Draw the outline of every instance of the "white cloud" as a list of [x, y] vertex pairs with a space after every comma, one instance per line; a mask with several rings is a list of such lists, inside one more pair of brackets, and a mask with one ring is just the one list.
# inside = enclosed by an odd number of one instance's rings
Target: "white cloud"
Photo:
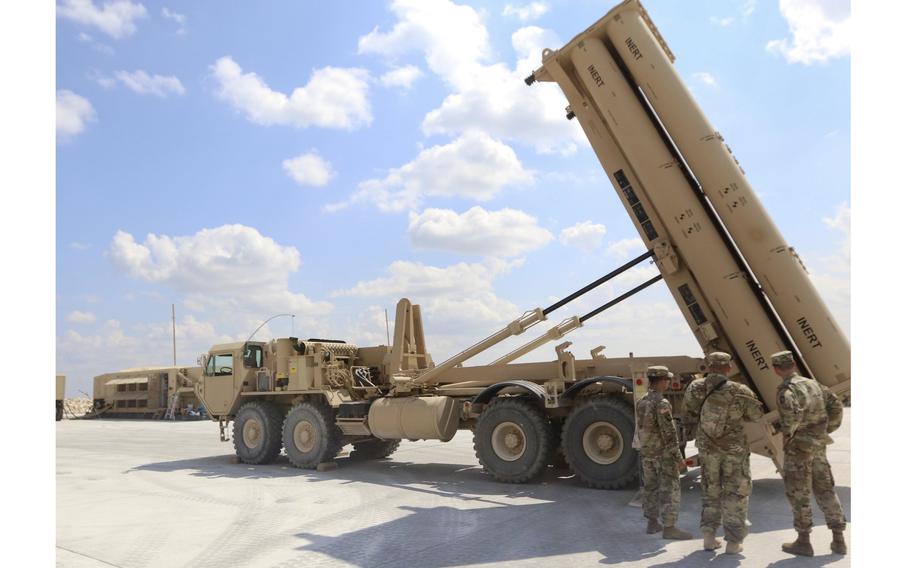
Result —
[[282, 165], [286, 173], [298, 184], [303, 185], [318, 187], [326, 185], [335, 175], [330, 163], [314, 152], [310, 152], [283, 161]]
[[825, 62], [830, 59], [850, 55], [850, 7], [849, 0], [779, 0], [780, 11], [789, 24], [791, 37], [767, 42], [766, 51], [783, 54], [788, 63], [799, 63], [806, 65]]
[[481, 263], [460, 263], [444, 267], [437, 267], [410, 261], [395, 261], [387, 268], [387, 276], [359, 282], [351, 289], [334, 291], [333, 296], [342, 297], [381, 298], [393, 301], [400, 297], [407, 297], [414, 303], [420, 304], [429, 331], [445, 330], [448, 335], [472, 330], [475, 335], [479, 326], [481, 330], [490, 324], [504, 322], [515, 318], [521, 313], [514, 304], [497, 296], [493, 287], [493, 280], [522, 265], [522, 260], [508, 262], [496, 259], [488, 259]]
[[482, 201], [490, 200], [506, 187], [530, 183], [534, 180], [533, 173], [525, 168], [511, 148], [481, 132], [469, 132], [449, 144], [435, 146], [422, 150], [414, 160], [398, 168], [391, 169], [385, 178], [368, 180], [360, 183], [357, 192], [346, 202], [328, 206], [327, 210], [334, 211], [356, 202], [369, 202], [375, 204], [381, 211], [396, 212], [418, 207], [426, 196], [459, 197]]
[[96, 114], [90, 102], [86, 99], [68, 90], [58, 90], [56, 97], [56, 132], [58, 139], [66, 140], [82, 132], [88, 122], [96, 121]]
[[697, 72], [693, 73], [693, 77], [702, 83], [709, 86], [713, 87], [717, 87], [717, 82], [715, 77], [711, 74], [707, 72]]
[[234, 325], [240, 320], [248, 326], [274, 313], [290, 312], [297, 314], [299, 323], [304, 318], [326, 315], [331, 309], [331, 304], [311, 300], [303, 294], [289, 290], [289, 277], [300, 268], [300, 255], [296, 248], [279, 244], [250, 227], [236, 224], [201, 230], [192, 236], [147, 235], [141, 244], [130, 234], [120, 230], [115, 234], [108, 254], [114, 265], [130, 276], [148, 282], [162, 284], [182, 294], [197, 306], [217, 314]]
[[132, 35], [136, 30], [136, 21], [147, 16], [146, 8], [141, 3], [134, 3], [128, 0], [114, 0], [106, 2], [99, 8], [92, 0], [64, 0], [57, 7], [57, 16], [76, 22], [93, 27], [116, 39]]
[[560, 233], [559, 240], [563, 245], [577, 248], [581, 250], [591, 252], [599, 247], [606, 232], [605, 225], [592, 223], [589, 219], [564, 229]]
[[421, 70], [417, 67], [413, 65], [407, 65], [402, 67], [398, 67], [387, 72], [380, 77], [380, 82], [383, 86], [390, 87], [399, 87], [405, 89], [410, 89], [414, 81], [419, 78], [422, 74]]
[[640, 238], [634, 237], [632, 238], [627, 238], [609, 242], [606, 247], [607, 253], [611, 256], [621, 260], [631, 258], [634, 252], [640, 254], [644, 252], [645, 247]]
[[263, 125], [287, 125], [303, 128], [311, 126], [346, 129], [350, 130], [371, 123], [372, 117], [368, 97], [368, 71], [357, 68], [324, 67], [314, 71], [306, 86], [295, 88], [289, 96], [271, 89], [259, 76], [252, 72], [244, 73], [240, 66], [229, 57], [221, 57], [212, 66], [213, 76], [218, 84], [216, 95], [242, 113], [252, 122]]
[[513, 69], [503, 62], [489, 63], [491, 51], [488, 32], [479, 13], [470, 7], [457, 5], [447, 0], [396, 0], [391, 7], [399, 19], [389, 32], [381, 32], [377, 29], [359, 39], [359, 53], [380, 55], [392, 60], [412, 51], [422, 52], [429, 69], [443, 80], [452, 91], [439, 106], [425, 116], [422, 126], [425, 135], [442, 134], [457, 135], [469, 129], [482, 130], [499, 139], [521, 141], [544, 153], [572, 153], [585, 138], [579, 126], [565, 118], [566, 99], [556, 84], [542, 83], [527, 87], [522, 80], [541, 64], [541, 52], [544, 47], [559, 47], [561, 43], [552, 31], [531, 27], [519, 29], [512, 35], [512, 44], [518, 61]]
[[419, 214], [412, 212], [409, 217], [408, 233], [412, 244], [418, 249], [431, 249], [486, 256], [516, 256], [544, 246], [553, 238], [551, 233], [538, 225], [537, 219], [521, 211], [508, 208], [492, 212], [476, 206], [461, 214], [448, 209], [427, 209]]
[[711, 23], [725, 28], [731, 26], [735, 21], [735, 17], [724, 17], [722, 18], [713, 16], [708, 19]]
[[83, 251], [88, 249], [92, 246], [86, 243], [76, 242], [69, 242], [68, 247], [74, 250]]
[[187, 33], [186, 27], [187, 17], [183, 14], [171, 11], [166, 7], [162, 7], [162, 16], [166, 19], [174, 21], [178, 26], [177, 33], [179, 35], [183, 35]]
[[550, 10], [550, 6], [545, 2], [534, 1], [523, 5], [507, 4], [502, 12], [503, 16], [511, 17], [515, 17], [521, 21], [526, 21], [538, 19]]
[[118, 81], [131, 90], [139, 94], [156, 96], [164, 98], [172, 94], [179, 95], [185, 94], [185, 89], [179, 79], [173, 76], [149, 75], [145, 70], [138, 70], [133, 72], [121, 71], [114, 72], [114, 78], [102, 76], [97, 78], [98, 83], [105, 88], [112, 88]]
[[67, 315], [66, 320], [71, 323], [78, 324], [92, 323], [95, 322], [96, 318], [95, 314], [91, 312], [85, 312], [77, 310], [73, 310]]
[[810, 279], [814, 282], [835, 318], [849, 336], [851, 320], [850, 316], [851, 294], [850, 286], [851, 274], [851, 208], [845, 203], [841, 203], [833, 217], [823, 217], [822, 222], [838, 236], [836, 251], [815, 261], [808, 259]]
[[754, 12], [758, 4], [758, 0], [745, 0], [742, 5], [742, 9], [741, 10], [744, 18], [751, 16]]

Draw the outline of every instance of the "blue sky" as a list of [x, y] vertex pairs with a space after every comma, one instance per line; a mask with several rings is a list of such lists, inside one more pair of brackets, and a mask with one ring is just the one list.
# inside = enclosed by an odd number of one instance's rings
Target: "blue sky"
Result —
[[[189, 364], [214, 341], [246, 338], [261, 321], [274, 313], [295, 312], [294, 332], [301, 337], [332, 335], [366, 345], [385, 343], [384, 308], [393, 316], [396, 299], [404, 295], [423, 306], [429, 349], [439, 361], [533, 307], [567, 294], [645, 250], [577, 125], [563, 118], [564, 98], [554, 85], [525, 86], [520, 80], [537, 66], [542, 47], [558, 48], [609, 10], [612, 2], [354, 2], [166, 3], [57, 1], [57, 370], [68, 375], [68, 393], [89, 392], [91, 376], [123, 367], [170, 363], [170, 303], [177, 305], [179, 363]], [[652, 0], [644, 4], [677, 58], [676, 65], [711, 121], [726, 138], [781, 230], [802, 257], [840, 324], [849, 332], [850, 110], [849, 3], [805, 0], [680, 2]], [[607, 355], [699, 353], [667, 290], [660, 284], [595, 320], [571, 337], [577, 357], [604, 343]], [[556, 313], [549, 324], [595, 306], [648, 277], [646, 269]], [[275, 319], [257, 338], [290, 334], [290, 319]], [[532, 357], [551, 358], [552, 345]], [[521, 343], [519, 338], [485, 359]]]

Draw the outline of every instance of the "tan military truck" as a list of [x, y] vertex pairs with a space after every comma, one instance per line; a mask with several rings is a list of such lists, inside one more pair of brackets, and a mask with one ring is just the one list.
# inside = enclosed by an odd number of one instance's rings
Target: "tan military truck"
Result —
[[55, 402], [56, 410], [56, 421], [61, 421], [64, 415], [65, 384], [65, 375], [57, 374], [55, 382], [56, 398]]
[[[217, 345], [199, 359], [204, 370], [195, 388], [213, 420], [219, 421], [222, 440], [228, 440], [228, 425], [233, 422], [233, 443], [240, 461], [255, 464], [270, 463], [283, 449], [291, 463], [302, 468], [314, 468], [333, 459], [344, 445], [352, 444], [351, 459], [372, 459], [390, 456], [402, 440], [434, 439], [448, 442], [460, 428], [473, 430], [477, 457], [487, 472], [500, 481], [523, 482], [534, 478], [549, 464], [564, 458], [582, 480], [594, 487], [615, 488], [625, 486], [637, 477], [637, 453], [633, 446], [634, 427], [633, 390], [643, 386], [644, 371], [649, 364], [668, 364], [687, 381], [704, 369], [701, 359], [686, 357], [635, 357], [608, 359], [595, 349], [590, 359], [576, 360], [565, 342], [557, 347], [557, 359], [546, 363], [509, 363], [515, 359], [581, 325], [589, 315], [571, 318], [492, 364], [473, 367], [460, 365], [467, 359], [545, 319], [545, 314], [564, 304], [564, 300], [544, 309], [531, 310], [489, 338], [436, 366], [425, 347], [420, 307], [403, 298], [397, 305], [393, 346], [359, 347], [341, 340], [283, 338], [265, 342], [250, 341]], [[672, 385], [679, 396], [685, 383], [679, 380]]]
[[[684, 387], [703, 367], [700, 359], [661, 356], [606, 359], [595, 349], [590, 359], [576, 360], [564, 343], [558, 346], [556, 361], [515, 364], [519, 357], [582, 326], [586, 320], [648, 286], [663, 279], [703, 352], [721, 350], [732, 354], [737, 368], [733, 379], [751, 386], [766, 407], [765, 416], [747, 429], [751, 450], [780, 462], [781, 448], [775, 391], [779, 380], [769, 365], [769, 354], [788, 348], [797, 356], [801, 374], [817, 379], [845, 400], [850, 394], [850, 345], [809, 279], [805, 267], [770, 218], [720, 134], [710, 125], [672, 65], [675, 58], [639, 0], [626, 0], [559, 50], [544, 49], [542, 64], [525, 82], [556, 82], [568, 99], [567, 118], [578, 120], [648, 252], [549, 307], [530, 310], [490, 336], [437, 366], [426, 350], [419, 307], [404, 299], [397, 306], [393, 345], [362, 348], [337, 340], [289, 338], [215, 346], [202, 359], [203, 373], [195, 388], [227, 441], [231, 420], [236, 453], [244, 463], [269, 463], [283, 448], [294, 465], [309, 469], [333, 458], [344, 444], [353, 444], [351, 457], [376, 458], [391, 454], [403, 439], [450, 440], [458, 429], [472, 429], [477, 457], [487, 472], [502, 482], [530, 481], [561, 453], [579, 478], [593, 487], [616, 488], [637, 478], [632, 401], [645, 390], [643, 373], [647, 365], [665, 364], [679, 376], [669, 391], [682, 440], [694, 437], [693, 427], [678, 404]], [[652, 259], [660, 274], [583, 316], [570, 318], [488, 366], [462, 366], [467, 360], [545, 320], [548, 314], [638, 263]]]
[[152, 419], [181, 417], [186, 415], [187, 407], [191, 407], [196, 414], [199, 403], [194, 391], [192, 376], [201, 376], [201, 369], [197, 367], [140, 367], [103, 374], [93, 378], [93, 416], [99, 416], [125, 418], [147, 418]]

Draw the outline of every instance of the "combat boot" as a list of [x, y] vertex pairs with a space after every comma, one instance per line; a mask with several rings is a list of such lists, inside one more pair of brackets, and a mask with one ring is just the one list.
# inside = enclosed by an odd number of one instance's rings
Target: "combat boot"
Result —
[[713, 531], [703, 531], [704, 541], [703, 546], [704, 550], [712, 551], [720, 548], [721, 544], [720, 540], [715, 538], [715, 535]]
[[847, 548], [845, 540], [843, 535], [843, 531], [833, 530], [832, 533], [833, 538], [831, 544], [831, 549], [833, 553], [843, 555], [847, 555]]
[[674, 526], [666, 526], [663, 528], [662, 539], [683, 540], [688, 540], [693, 538], [693, 535], [691, 533], [681, 530]]
[[744, 548], [742, 543], [729, 542], [728, 540], [725, 550], [725, 554], [740, 554]]
[[663, 526], [655, 519], [648, 519], [648, 523], [646, 531], [647, 534], [653, 534], [659, 532], [663, 530]]
[[[810, 557], [814, 556], [814, 551], [811, 544], [809, 532], [799, 531], [797, 540], [793, 542], [783, 544], [781, 548], [785, 552], [796, 555], [806, 556]], [[835, 544], [832, 541], [832, 550]]]

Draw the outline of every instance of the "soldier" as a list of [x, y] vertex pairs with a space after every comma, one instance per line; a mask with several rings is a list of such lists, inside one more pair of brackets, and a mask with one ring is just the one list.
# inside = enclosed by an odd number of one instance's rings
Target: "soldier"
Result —
[[731, 355], [721, 352], [712, 352], [705, 358], [709, 371], [705, 378], [692, 381], [686, 391], [683, 402], [687, 412], [698, 423], [696, 439], [701, 464], [702, 502], [701, 528], [704, 538], [704, 550], [714, 550], [720, 547], [720, 542], [715, 537], [716, 528], [723, 523], [727, 554], [736, 554], [742, 551], [742, 544], [747, 533], [746, 516], [752, 487], [750, 467], [750, 451], [743, 428], [743, 421], [756, 421], [763, 416], [762, 406], [752, 391], [744, 385], [728, 380], [727, 376], [732, 370]]
[[662, 538], [680, 540], [691, 539], [693, 535], [676, 527], [680, 502], [679, 471], [685, 467], [677, 436], [670, 403], [663, 395], [668, 387], [672, 375], [665, 366], [653, 366], [646, 369], [649, 382], [649, 391], [636, 405], [636, 410], [643, 480], [643, 512], [648, 521], [646, 532], [652, 534], [662, 530]]
[[796, 555], [813, 556], [814, 552], [809, 537], [813, 525], [810, 495], [814, 493], [816, 501], [823, 512], [828, 526], [832, 532], [831, 551], [837, 554], [846, 554], [847, 549], [843, 534], [846, 524], [844, 513], [834, 489], [834, 480], [826, 455], [826, 445], [831, 442], [829, 434], [839, 427], [842, 420], [843, 406], [836, 396], [821, 384], [798, 374], [793, 355], [789, 350], [772, 354], [771, 360], [775, 373], [783, 379], [778, 388], [778, 401], [781, 431], [784, 439], [784, 454], [783, 477], [787, 496], [793, 510], [794, 526], [799, 536], [796, 541], [782, 545], [782, 551]]

